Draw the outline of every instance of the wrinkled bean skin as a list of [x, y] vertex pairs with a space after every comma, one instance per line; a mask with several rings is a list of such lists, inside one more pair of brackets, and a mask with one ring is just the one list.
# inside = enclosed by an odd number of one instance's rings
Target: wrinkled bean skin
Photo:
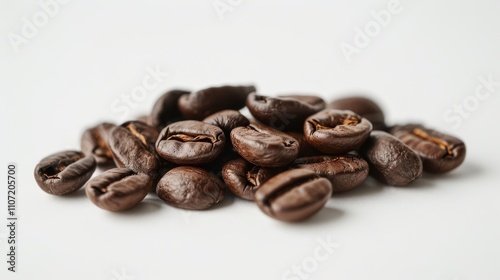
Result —
[[349, 110], [354, 112], [371, 122], [373, 126], [373, 130], [386, 130], [387, 126], [385, 123], [385, 117], [383, 112], [380, 106], [373, 100], [366, 97], [356, 96], [352, 96], [354, 97], [349, 97], [337, 99], [333, 101], [328, 104], [327, 108], [333, 109], [344, 110]]
[[264, 167], [282, 167], [292, 162], [298, 155], [300, 148], [297, 140], [287, 134], [260, 124], [255, 123], [248, 126], [235, 128], [231, 133], [231, 141], [235, 150], [244, 158], [248, 161], [256, 165]]
[[309, 116], [325, 109], [326, 105], [325, 101], [321, 98], [316, 96], [298, 95], [291, 95], [275, 97], [271, 97], [252, 93], [247, 98], [246, 105], [253, 116], [258, 120], [264, 124], [281, 131], [287, 130], [296, 131], [301, 131], [305, 120]]
[[368, 163], [370, 167], [370, 174], [380, 181], [387, 184], [395, 186], [405, 186], [422, 176], [422, 162], [419, 156], [409, 147], [393, 136], [383, 131], [372, 131], [370, 138], [365, 143], [361, 149], [360, 153]]
[[156, 142], [156, 150], [159, 155], [168, 161], [181, 165], [198, 165], [208, 163], [216, 159], [223, 151], [225, 146], [226, 140], [225, 136], [222, 130], [218, 127], [198, 121], [181, 121], [169, 125], [162, 130]]
[[185, 119], [197, 120], [201, 120], [210, 115], [219, 111], [228, 109], [233, 110], [238, 110], [244, 107], [247, 95], [257, 90], [254, 86], [223, 86], [221, 87], [213, 87], [190, 93], [189, 95], [184, 95], [179, 98], [178, 107]]
[[154, 143], [158, 137], [158, 131], [153, 127], [142, 122], [136, 121], [130, 121], [132, 122], [127, 122], [113, 129], [110, 134], [109, 145], [112, 152], [115, 163], [118, 167], [131, 169], [137, 173], [143, 173], [151, 177], [153, 181], [158, 177], [158, 173], [161, 163], [154, 147]]
[[92, 156], [85, 156], [82, 152], [74, 151], [64, 151], [48, 156], [40, 161], [35, 168], [34, 173], [35, 180], [41, 189], [46, 192], [53, 195], [65, 195], [74, 192], [79, 189], [90, 179], [96, 168], [96, 162]]
[[191, 92], [183, 90], [170, 90], [159, 97], [156, 101], [152, 109], [150, 116], [150, 124], [160, 130], [171, 123], [181, 120], [182, 116], [180, 110], [179, 112], [178, 104], [180, 97], [184, 95], [187, 95]]
[[110, 211], [123, 211], [132, 208], [141, 202], [152, 188], [153, 182], [146, 174], [141, 173], [137, 174], [133, 170], [126, 168], [115, 168], [104, 172], [93, 178], [86, 184], [85, 189], [87, 196], [94, 204], [103, 209]]
[[207, 117], [203, 120], [203, 122], [214, 125], [222, 129], [227, 139], [229, 138], [232, 130], [237, 127], [243, 126], [247, 126], [250, 124], [249, 120], [238, 111], [234, 110], [224, 110], [219, 112], [218, 112]]
[[105, 168], [114, 166], [113, 156], [108, 144], [110, 131], [117, 125], [109, 123], [104, 122], [94, 127], [87, 129], [83, 134], [81, 140], [81, 149], [84, 154], [88, 156], [93, 156], [97, 164], [97, 166]]
[[265, 168], [254, 165], [242, 158], [239, 158], [228, 162], [223, 166], [222, 175], [224, 182], [232, 193], [241, 198], [252, 201], [254, 200], [254, 193], [262, 184], [275, 175], [283, 171], [283, 168]]
[[466, 147], [463, 141], [457, 138], [432, 129], [428, 129], [421, 125], [415, 125], [394, 126], [391, 130], [391, 133], [417, 153], [420, 157], [422, 159], [424, 171], [431, 173], [446, 173], [456, 168], [464, 162], [466, 154]]
[[321, 152], [329, 154], [343, 154], [359, 148], [366, 140], [369, 136], [372, 129], [371, 123], [366, 119], [351, 111], [345, 110], [326, 109], [307, 118], [304, 124], [304, 134], [309, 144]]
[[220, 202], [224, 199], [224, 185], [220, 180], [210, 173], [201, 168], [186, 166], [174, 168], [165, 174], [160, 180], [157, 187], [157, 193], [160, 198], [169, 204], [179, 208], [195, 210], [199, 210], [206, 209]]
[[313, 171], [305, 169], [292, 169], [279, 174], [271, 178], [259, 187], [255, 193], [255, 200], [258, 206], [265, 214], [276, 219], [289, 222], [302, 220], [314, 214], [322, 209], [332, 194], [332, 186], [329, 180], [321, 177]]
[[339, 193], [348, 191], [362, 184], [367, 178], [369, 171], [368, 163], [360, 156], [345, 154], [347, 155], [335, 156], [315, 156], [298, 158], [292, 163], [291, 168], [300, 168], [312, 170], [317, 174], [328, 179], [332, 183], [333, 193]]

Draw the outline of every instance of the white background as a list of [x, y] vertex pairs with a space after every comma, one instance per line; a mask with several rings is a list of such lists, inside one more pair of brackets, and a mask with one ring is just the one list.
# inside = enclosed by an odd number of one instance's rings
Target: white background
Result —
[[[14, 33], [21, 37], [25, 16], [31, 23], [35, 14], [43, 10], [37, 1], [2, 0], [0, 6], [0, 25], [1, 169], [5, 175], [8, 162], [17, 162], [19, 175], [18, 232], [18, 273], [6, 272], [6, 182], [1, 189], [0, 270], [1, 279], [137, 279], [283, 279], [292, 266], [307, 266], [304, 276], [286, 275], [293, 279], [500, 279], [500, 191], [498, 180], [500, 85], [496, 85], [488, 97], [474, 105], [474, 93], [482, 76], [500, 82], [500, 1], [464, 1], [400, 0], [400, 11], [348, 62], [340, 47], [342, 42], [353, 45], [356, 28], [364, 29], [374, 19], [372, 13], [387, 8], [389, 0], [339, 1], [232, 1], [233, 8], [220, 18], [211, 1], [89, 1], [73, 0], [59, 9], [37, 33], [16, 47], [10, 41]], [[329, 100], [346, 94], [365, 93], [379, 101], [385, 110], [389, 123], [417, 121], [458, 136], [467, 143], [467, 159], [460, 168], [444, 176], [425, 176], [411, 186], [395, 188], [369, 182], [354, 191], [331, 199], [326, 208], [309, 220], [294, 225], [269, 219], [252, 203], [229, 197], [222, 204], [207, 211], [181, 211], [150, 198], [133, 210], [125, 213], [109, 213], [94, 206], [81, 190], [67, 197], [50, 196], [38, 188], [32, 174], [35, 165], [43, 157], [63, 149], [78, 149], [82, 129], [104, 120], [121, 122], [149, 111], [155, 99], [166, 90], [177, 87], [195, 90], [212, 85], [255, 83], [262, 94], [305, 93], [318, 94]], [[148, 66], [169, 73], [157, 87], [126, 107], [121, 102], [148, 74]], [[470, 113], [457, 128], [442, 115], [464, 100], [469, 100]], [[336, 244], [323, 261], [312, 261], [320, 241], [329, 239]], [[131, 110], [125, 115], [112, 106]]]

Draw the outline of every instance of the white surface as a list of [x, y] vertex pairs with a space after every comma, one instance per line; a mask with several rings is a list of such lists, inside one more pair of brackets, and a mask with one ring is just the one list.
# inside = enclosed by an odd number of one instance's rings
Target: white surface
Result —
[[[443, 113], [473, 94], [481, 76], [500, 81], [499, 1], [400, 1], [403, 8], [377, 36], [348, 63], [339, 48], [342, 41], [352, 45], [356, 27], [362, 28], [372, 20], [371, 12], [387, 8], [388, 1], [301, 1], [230, 1], [237, 6], [220, 20], [211, 1], [73, 1], [67, 4], [16, 53], [7, 38], [10, 32], [21, 33], [24, 17], [30, 18], [41, 9], [37, 1], [1, 1], [0, 93], [2, 106], [1, 172], [5, 175], [7, 162], [13, 161], [19, 164], [19, 192], [18, 273], [6, 272], [5, 239], [1, 240], [0, 279], [281, 279], [292, 266], [310, 262], [319, 244], [317, 240], [330, 238], [337, 246], [305, 276], [313, 279], [500, 279], [500, 211], [498, 179], [500, 86], [456, 129], [443, 119]], [[40, 159], [60, 149], [78, 149], [82, 130], [102, 120], [123, 121], [149, 111], [156, 97], [165, 90], [176, 87], [195, 89], [215, 85], [255, 83], [262, 93], [310, 92], [319, 94], [329, 100], [348, 92], [367, 92], [384, 106], [389, 123], [417, 120], [460, 137], [466, 142], [468, 155], [462, 167], [443, 177], [425, 176], [410, 187], [397, 188], [368, 183], [355, 191], [331, 199], [326, 209], [308, 221], [297, 224], [286, 224], [268, 218], [251, 203], [232, 198], [212, 210], [200, 212], [181, 211], [151, 199], [128, 213], [112, 214], [95, 207], [81, 191], [68, 197], [53, 197], [42, 192], [32, 179], [33, 168]], [[140, 84], [147, 74], [145, 67], [156, 67], [171, 74], [126, 116], [112, 109], [112, 104]], [[2, 187], [0, 199], [1, 234], [5, 237], [6, 187]]]

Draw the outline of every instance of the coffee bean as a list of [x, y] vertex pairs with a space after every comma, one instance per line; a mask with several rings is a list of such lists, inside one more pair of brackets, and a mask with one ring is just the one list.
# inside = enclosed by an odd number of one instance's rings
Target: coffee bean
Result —
[[238, 111], [232, 110], [224, 110], [219, 112], [218, 112], [207, 117], [203, 120], [203, 122], [214, 125], [222, 129], [227, 139], [230, 137], [230, 133], [234, 128], [242, 126], [246, 126], [250, 124], [249, 120]]
[[466, 153], [466, 148], [463, 141], [455, 137], [430, 129], [428, 129], [420, 125], [406, 125], [402, 126], [394, 126], [390, 132], [416, 152], [422, 160], [424, 170], [431, 173], [443, 173], [451, 171], [460, 165], [464, 161]]
[[244, 199], [253, 201], [255, 192], [262, 184], [275, 175], [283, 171], [283, 168], [266, 168], [254, 165], [242, 158], [239, 158], [226, 163], [223, 168], [222, 175], [224, 182], [231, 192], [237, 196]]
[[238, 110], [244, 107], [246, 99], [249, 93], [255, 92], [256, 90], [254, 86], [223, 86], [221, 87], [213, 87], [194, 92], [188, 95], [181, 96], [178, 103], [179, 109], [186, 119], [201, 120], [210, 115], [219, 111], [227, 109]]
[[87, 129], [83, 134], [81, 140], [81, 149], [84, 154], [88, 156], [93, 156], [96, 162], [99, 167], [113, 167], [114, 163], [112, 153], [109, 147], [108, 142], [110, 132], [116, 125], [109, 123], [104, 122], [94, 127]]
[[84, 153], [76, 151], [64, 151], [48, 156], [40, 161], [35, 168], [34, 172], [34, 176], [37, 183], [42, 190], [50, 194], [57, 195], [63, 195], [71, 193], [81, 188], [92, 175], [96, 168], [96, 162], [92, 156], [85, 156]]
[[419, 156], [409, 147], [395, 137], [383, 131], [372, 131], [370, 138], [365, 143], [361, 149], [360, 153], [366, 160], [370, 167], [370, 174], [382, 182], [390, 185], [399, 186], [407, 185], [418, 178], [422, 175], [422, 162]]
[[304, 134], [303, 133], [293, 132], [288, 131], [285, 133], [291, 136], [295, 139], [296, 139], [299, 144], [300, 149], [298, 157], [304, 157], [320, 155], [322, 154], [321, 152], [317, 150], [308, 143]]
[[332, 183], [333, 193], [338, 193], [350, 190], [362, 184], [367, 178], [369, 171], [368, 163], [360, 156], [345, 154], [347, 155], [335, 156], [315, 156], [298, 158], [292, 163], [291, 168], [300, 168], [312, 170], [317, 174], [328, 179]]
[[153, 181], [158, 177], [158, 171], [161, 164], [158, 156], [153, 145], [158, 137], [158, 131], [154, 127], [138, 121], [130, 121], [132, 122], [127, 122], [113, 129], [110, 134], [109, 145], [112, 152], [115, 163], [118, 167], [131, 169], [137, 173], [143, 173], [151, 177]]
[[220, 180], [210, 173], [200, 168], [188, 166], [181, 166], [173, 169], [166, 173], [160, 180], [157, 187], [157, 193], [160, 198], [169, 204], [179, 208], [198, 210], [209, 208], [211, 206], [222, 201], [224, 197], [224, 185]]
[[189, 91], [181, 90], [170, 90], [159, 97], [156, 101], [153, 107], [152, 111], [150, 115], [150, 124], [160, 130], [166, 126], [174, 122], [181, 120], [182, 116], [179, 110], [178, 105], [179, 98], [190, 93]]
[[236, 151], [244, 158], [248, 161], [256, 165], [264, 167], [279, 167], [284, 166], [292, 162], [298, 155], [300, 148], [298, 142], [292, 137], [282, 132], [263, 125], [254, 123], [248, 126], [235, 128], [231, 133], [231, 141]]
[[332, 186], [329, 180], [321, 177], [313, 171], [305, 169], [293, 169], [279, 174], [273, 177], [260, 186], [255, 193], [255, 200], [259, 208], [268, 215], [279, 220], [288, 221], [296, 221], [304, 219], [319, 211], [326, 203], [332, 194]]
[[356, 96], [348, 97], [335, 100], [328, 104], [327, 108], [333, 109], [344, 110], [349, 110], [354, 112], [371, 122], [373, 126], [373, 130], [386, 130], [387, 128], [385, 123], [385, 119], [384, 114], [381, 108], [374, 100], [364, 97]]
[[148, 193], [152, 187], [153, 183], [150, 177], [145, 174], [140, 173], [138, 174], [132, 170], [127, 168], [115, 168], [104, 172], [93, 178], [86, 184], [85, 189], [87, 195], [94, 204], [103, 209], [111, 211], [121, 211], [129, 209], [140, 203]]
[[304, 124], [304, 134], [308, 143], [315, 148], [325, 153], [332, 154], [343, 154], [359, 148], [369, 136], [372, 126], [368, 120], [351, 111], [345, 110], [326, 109], [307, 118]]
[[270, 97], [262, 95], [257, 95], [256, 93], [252, 93], [247, 98], [246, 104], [249, 110], [254, 117], [261, 122], [275, 129], [282, 130], [292, 130], [301, 131], [305, 120], [307, 117], [324, 109], [326, 105], [322, 98], [315, 96], [293, 95], [274, 97]]
[[171, 162], [182, 165], [197, 165], [207, 163], [216, 159], [224, 149], [226, 140], [225, 136], [222, 130], [218, 127], [198, 121], [189, 120], [177, 122], [169, 125], [162, 130], [156, 142], [156, 149], [159, 155], [165, 159]]

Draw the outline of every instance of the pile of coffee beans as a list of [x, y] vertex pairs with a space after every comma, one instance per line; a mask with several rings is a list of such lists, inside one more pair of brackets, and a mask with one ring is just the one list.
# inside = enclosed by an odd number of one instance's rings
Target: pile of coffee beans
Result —
[[[321, 97], [306, 95], [289, 95], [274, 97], [257, 94], [255, 86], [223, 86], [194, 91], [173, 90], [165, 93], [158, 99], [149, 115], [122, 124], [102, 123], [85, 131], [81, 140], [81, 151], [65, 151], [51, 155], [41, 160], [34, 170], [35, 180], [43, 191], [55, 195], [69, 194], [84, 186], [88, 198], [98, 207], [111, 211], [124, 211], [137, 205], [151, 192], [170, 205], [185, 209], [206, 209], [222, 201], [227, 189], [240, 198], [252, 201], [267, 215], [282, 221], [296, 221], [304, 219], [319, 211], [333, 194], [348, 191], [361, 185], [369, 175], [388, 185], [405, 186], [422, 176], [423, 171], [431, 173], [446, 173], [459, 166], [464, 160], [466, 152], [465, 144], [460, 139], [417, 124], [387, 126], [381, 108], [372, 100], [362, 97], [352, 97], [335, 100], [327, 104]], [[251, 120], [240, 112], [246, 105], [251, 115]], [[97, 166], [104, 171], [91, 179]]]

